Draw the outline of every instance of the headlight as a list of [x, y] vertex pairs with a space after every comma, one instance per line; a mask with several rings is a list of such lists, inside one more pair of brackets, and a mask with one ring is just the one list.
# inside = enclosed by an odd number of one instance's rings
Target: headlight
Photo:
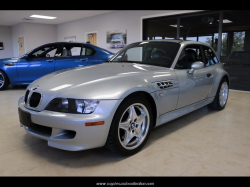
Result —
[[46, 110], [60, 112], [68, 113], [83, 114], [89, 114], [94, 112], [100, 101], [100, 100], [79, 99], [61, 98], [55, 98], [49, 103], [45, 109]]

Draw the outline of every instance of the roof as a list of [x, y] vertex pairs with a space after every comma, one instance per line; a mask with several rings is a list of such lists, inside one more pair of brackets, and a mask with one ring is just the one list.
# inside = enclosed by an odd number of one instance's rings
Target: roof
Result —
[[[167, 42], [180, 43], [184, 44], [187, 43], [199, 44], [208, 45], [205, 43], [196, 41], [188, 40], [174, 39], [159, 39], [155, 40], [144, 40], [140, 42]], [[137, 43], [136, 41], [135, 43]]]

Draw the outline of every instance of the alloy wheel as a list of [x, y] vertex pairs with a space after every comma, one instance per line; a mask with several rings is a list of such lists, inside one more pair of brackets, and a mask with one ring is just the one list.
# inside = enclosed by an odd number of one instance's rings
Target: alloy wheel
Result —
[[121, 144], [125, 149], [131, 150], [137, 148], [144, 140], [147, 135], [149, 130], [150, 120], [149, 114], [147, 109], [143, 104], [139, 103], [135, 103], [135, 104], [130, 105], [124, 112], [121, 117], [118, 129], [118, 137]]
[[228, 86], [227, 82], [223, 82], [223, 84], [221, 86], [219, 94], [219, 102], [221, 107], [223, 107], [225, 104], [227, 100], [228, 94]]
[[5, 82], [4, 76], [0, 71], [0, 88], [2, 88], [3, 87]]

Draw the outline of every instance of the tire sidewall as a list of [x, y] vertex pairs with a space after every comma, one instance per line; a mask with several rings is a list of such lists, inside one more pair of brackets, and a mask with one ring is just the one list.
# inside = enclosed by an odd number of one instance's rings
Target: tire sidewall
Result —
[[[122, 155], [127, 156], [132, 155], [140, 151], [147, 141], [149, 137], [152, 128], [153, 120], [153, 115], [151, 107], [148, 101], [145, 99], [144, 98], [135, 96], [136, 97], [133, 97], [124, 101], [123, 102], [119, 107], [116, 112], [111, 125], [113, 136], [113, 140], [112, 140], [116, 150], [118, 152]], [[149, 119], [149, 127], [148, 132], [143, 142], [136, 148], [132, 150], [129, 150], [123, 147], [120, 142], [118, 132], [119, 124], [122, 116], [125, 111], [130, 105], [134, 104], [135, 103], [140, 103], [144, 105], [147, 109], [149, 114], [150, 121]]]

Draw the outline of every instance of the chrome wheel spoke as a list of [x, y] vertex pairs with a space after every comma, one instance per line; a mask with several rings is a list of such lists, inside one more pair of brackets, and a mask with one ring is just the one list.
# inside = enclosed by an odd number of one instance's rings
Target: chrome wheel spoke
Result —
[[119, 127], [124, 130], [127, 131], [128, 131], [130, 123], [129, 119], [128, 121], [122, 122], [120, 123]]
[[137, 127], [139, 128], [136, 128], [137, 135], [141, 135], [140, 136], [142, 135], [142, 131], [141, 127]]
[[138, 117], [135, 110], [134, 106], [132, 105], [129, 109], [129, 120], [134, 121], [134, 119], [136, 119]]
[[134, 136], [135, 135], [131, 132], [128, 133], [127, 134], [126, 132], [125, 137], [123, 142], [125, 146], [129, 144], [129, 143], [132, 139]]
[[121, 117], [118, 130], [118, 137], [120, 142], [123, 147], [129, 150], [131, 150], [137, 148], [144, 140], [147, 135], [149, 128], [149, 121], [150, 123], [149, 117], [150, 117], [147, 109], [143, 104], [139, 103], [135, 103], [131, 105], [126, 109]]
[[141, 124], [145, 119], [147, 115], [145, 112], [143, 113], [139, 116], [138, 117], [137, 121], [138, 125], [142, 125]]

